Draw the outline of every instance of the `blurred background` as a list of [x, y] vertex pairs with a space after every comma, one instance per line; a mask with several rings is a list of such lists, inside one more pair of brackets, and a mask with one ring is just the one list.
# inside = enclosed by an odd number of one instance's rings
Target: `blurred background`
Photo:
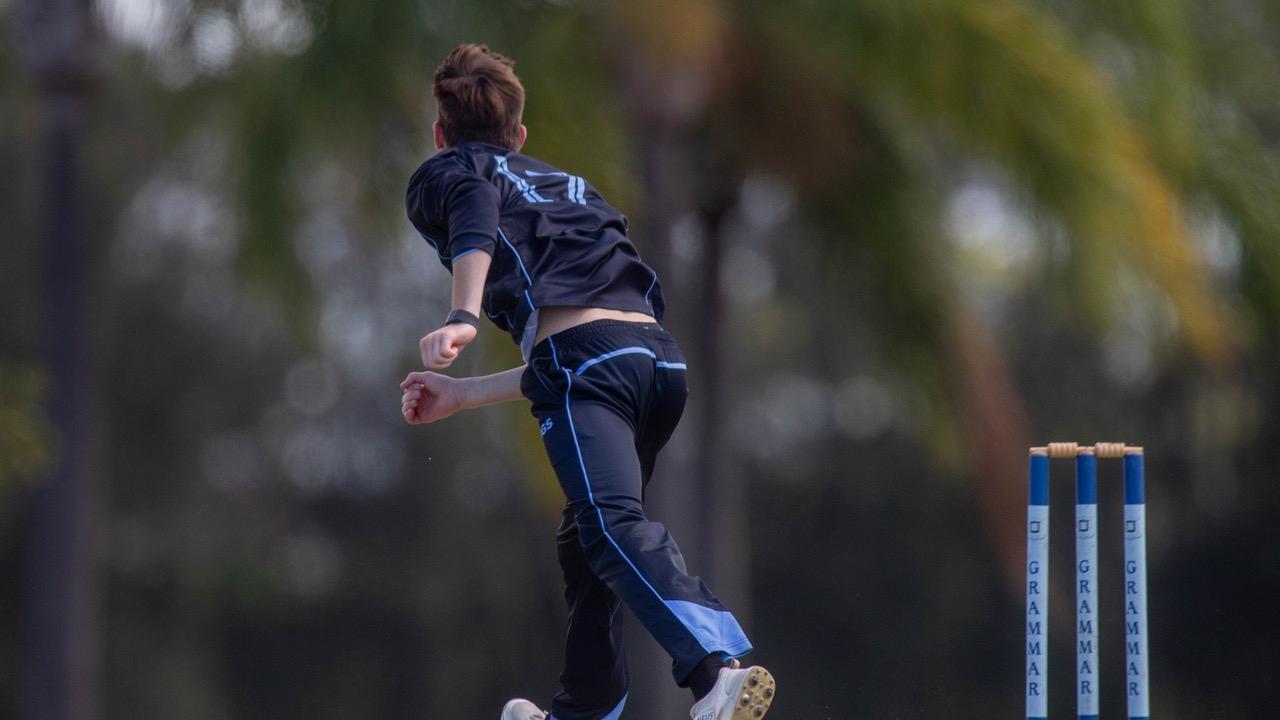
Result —
[[[1023, 584], [1026, 446], [1051, 440], [1121, 440], [1147, 447], [1152, 704], [1159, 718], [1280, 718], [1274, 686], [1280, 666], [1280, 121], [1280, 3], [1273, 0], [864, 0], [579, 2], [574, 0], [0, 0], [0, 717], [46, 720], [114, 718], [491, 718], [517, 693], [548, 702], [556, 687], [564, 614], [553, 540], [561, 497], [527, 408], [516, 402], [409, 429], [400, 418], [398, 381], [418, 364], [416, 341], [448, 311], [448, 276], [403, 216], [405, 181], [430, 152], [430, 72], [454, 44], [478, 40], [514, 57], [527, 90], [528, 152], [587, 178], [630, 217], [635, 241], [668, 288], [669, 326], [691, 358], [691, 404], [649, 491], [654, 517], [670, 524], [690, 563], [739, 614], [780, 685], [777, 720], [1018, 717], [1023, 707]], [[1051, 708], [1061, 718], [1074, 711], [1070, 463], [1055, 464]], [[1123, 714], [1119, 467], [1102, 465], [1103, 715]], [[651, 640], [633, 631], [630, 718], [685, 718], [689, 704]], [[509, 340], [491, 327], [450, 372], [478, 375], [519, 364]]]

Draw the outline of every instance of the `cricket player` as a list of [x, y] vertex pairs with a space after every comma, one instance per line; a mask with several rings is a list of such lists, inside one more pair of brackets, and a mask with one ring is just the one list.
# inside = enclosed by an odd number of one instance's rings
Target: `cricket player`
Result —
[[521, 121], [525, 95], [512, 61], [479, 44], [454, 48], [434, 75], [433, 92], [439, 114], [433, 131], [438, 152], [419, 167], [408, 184], [407, 216], [452, 275], [452, 309], [442, 325], [419, 340], [422, 362], [427, 369], [446, 369], [477, 336], [481, 312], [519, 344], [526, 364], [494, 375], [458, 379], [430, 371], [410, 372], [401, 385], [403, 417], [410, 424], [432, 423], [461, 410], [523, 399], [528, 402], [567, 502], [556, 540], [569, 615], [560, 690], [547, 713], [528, 700], [514, 699], [502, 710], [501, 720], [617, 720], [627, 700], [628, 678], [622, 644], [620, 605], [625, 605], [672, 658], [674, 680], [693, 693], [692, 720], [754, 720], [765, 715], [774, 696], [774, 680], [764, 667], [741, 667], [736, 659], [753, 649], [738, 622], [698, 577], [692, 576], [665, 526], [646, 517], [642, 500], [658, 454], [675, 429], [687, 398], [686, 363], [677, 344], [661, 325], [665, 305], [659, 280], [628, 238], [628, 220], [582, 178], [519, 152], [528, 133]]

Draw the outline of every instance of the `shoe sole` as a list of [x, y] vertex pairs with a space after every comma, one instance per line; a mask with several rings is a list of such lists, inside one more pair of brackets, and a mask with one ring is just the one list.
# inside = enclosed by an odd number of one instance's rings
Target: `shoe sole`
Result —
[[727, 720], [758, 720], [766, 715], [776, 694], [776, 681], [767, 669], [759, 666], [748, 668], [748, 673], [738, 691], [733, 713]]
[[515, 716], [514, 713], [516, 708], [522, 703], [529, 703], [531, 702], [521, 698], [516, 698], [507, 702], [502, 711], [500, 718], [500, 720], [514, 720]]

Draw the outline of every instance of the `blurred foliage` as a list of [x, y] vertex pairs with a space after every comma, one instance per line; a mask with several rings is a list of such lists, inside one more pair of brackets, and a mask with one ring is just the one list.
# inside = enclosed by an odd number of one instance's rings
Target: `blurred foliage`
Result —
[[[1192, 347], [1209, 359], [1222, 359], [1231, 324], [1210, 292], [1179, 212], [1176, 196], [1156, 167], [1134, 119], [1127, 117], [1110, 83], [1064, 32], [1060, 23], [1026, 3], [869, 2], [837, 5], [812, 4], [786, 10], [809, 36], [824, 38], [817, 48], [834, 66], [848, 68], [871, 111], [884, 117], [883, 127], [902, 136], [900, 148], [929, 152], [928, 134], [935, 127], [970, 151], [990, 157], [1035, 199], [1050, 221], [1063, 222], [1072, 246], [1066, 267], [1072, 293], [1095, 320], [1106, 320], [1117, 303], [1118, 263], [1124, 261], [1155, 280], [1172, 301]], [[848, 27], [850, 34], [819, 33], [818, 28]]]
[[[528, 91], [529, 152], [583, 175], [629, 214], [640, 249], [665, 267], [664, 284], [696, 289], [705, 262], [726, 267], [731, 450], [748, 477], [753, 523], [753, 636], [786, 687], [778, 717], [824, 717], [848, 697], [850, 716], [1015, 714], [1019, 705], [1019, 599], [1002, 585], [1020, 530], [1020, 481], [984, 466], [976, 447], [1021, 462], [1020, 435], [1141, 440], [1150, 456], [1156, 705], [1171, 717], [1273, 717], [1265, 691], [1280, 642], [1262, 598], [1280, 591], [1276, 533], [1280, 321], [1280, 6], [1276, 2], [839, 0], [650, 3], [198, 0], [151, 4], [155, 25], [143, 41], [112, 24], [130, 3], [100, 3], [108, 33], [89, 148], [95, 252], [94, 353], [102, 375], [93, 465], [102, 490], [106, 717], [355, 717], [484, 716], [515, 692], [545, 697], [555, 683], [560, 600], [552, 541], [559, 497], [525, 407], [469, 413], [420, 433], [399, 423], [394, 386], [415, 361], [414, 342], [446, 309], [445, 275], [402, 217], [403, 182], [430, 151], [430, 71], [456, 42], [482, 40], [513, 56]], [[35, 217], [40, 117], [5, 45], [0, 45], [0, 159], [8, 168], [0, 209], [13, 235], [0, 245], [0, 357], [34, 357], [39, 330]], [[0, 366], [0, 486], [49, 462], [37, 370]], [[967, 247], [956, 199], [975, 186], [1028, 228], [1022, 241]], [[474, 375], [519, 362], [505, 338], [491, 332], [454, 370]], [[0, 524], [0, 571], [20, 578], [21, 492]], [[1051, 685], [1068, 688], [1070, 662], [1056, 662]], [[724, 257], [706, 257], [707, 233], [721, 233]], [[21, 666], [9, 643], [0, 667]], [[1017, 393], [980, 403], [991, 387]], [[277, 23], [254, 31], [256, 12]]]
[[53, 455], [49, 424], [42, 405], [47, 379], [40, 369], [0, 360], [0, 495], [16, 480], [30, 480], [48, 467]]

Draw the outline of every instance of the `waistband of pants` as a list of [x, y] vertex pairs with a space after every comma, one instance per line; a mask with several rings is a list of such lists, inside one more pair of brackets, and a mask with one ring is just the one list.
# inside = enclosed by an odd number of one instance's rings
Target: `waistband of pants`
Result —
[[656, 330], [662, 333], [663, 329], [659, 324], [647, 322], [638, 322], [613, 319], [599, 319], [577, 325], [551, 335], [536, 344], [532, 354], [538, 354], [549, 353], [550, 341], [560, 344], [570, 344], [578, 340], [597, 336], [620, 330]]

